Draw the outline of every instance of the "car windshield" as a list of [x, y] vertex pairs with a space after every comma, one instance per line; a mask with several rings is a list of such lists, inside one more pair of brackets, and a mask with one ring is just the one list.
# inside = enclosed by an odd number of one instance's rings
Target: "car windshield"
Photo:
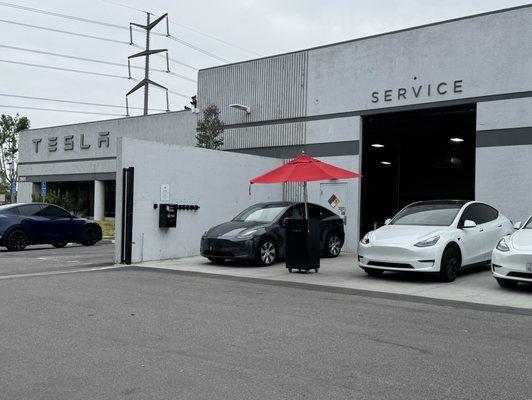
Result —
[[447, 226], [451, 225], [457, 214], [463, 205], [459, 203], [426, 203], [422, 204], [414, 204], [407, 207], [397, 214], [391, 222], [390, 224], [397, 225], [409, 225], [432, 226]]
[[245, 210], [234, 218], [233, 221], [258, 222], [271, 222], [275, 220], [286, 208], [286, 206], [275, 204], [261, 204], [252, 206]]
[[531, 217], [523, 228], [524, 229], [532, 229], [532, 217]]

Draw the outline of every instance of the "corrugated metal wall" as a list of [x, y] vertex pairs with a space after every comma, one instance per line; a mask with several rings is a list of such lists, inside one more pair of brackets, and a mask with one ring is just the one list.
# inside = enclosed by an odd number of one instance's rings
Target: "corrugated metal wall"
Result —
[[226, 129], [224, 133], [224, 150], [233, 149], [262, 147], [283, 146], [301, 144], [305, 143], [305, 122], [294, 123], [274, 125], [268, 125], [248, 127], [230, 129]]
[[[228, 125], [232, 124], [298, 117], [304, 116], [306, 112], [306, 87], [307, 51], [295, 53], [200, 71], [198, 75], [198, 103], [200, 110], [210, 103], [219, 107], [223, 121]], [[251, 107], [251, 114], [247, 115], [245, 112], [228, 107], [235, 102]]]
[[[200, 71], [198, 77], [198, 106], [200, 110], [211, 103], [220, 109], [222, 119], [226, 125], [290, 118], [302, 117], [306, 115], [307, 71], [308, 52], [303, 51], [295, 53]], [[235, 128], [227, 127], [224, 133], [224, 150], [264, 147], [298, 145], [306, 143], [306, 122], [275, 124]], [[283, 185], [283, 199], [289, 201], [302, 201], [303, 197], [302, 186], [297, 183], [288, 183]], [[228, 107], [235, 102], [252, 108], [250, 114]]]
[[298, 182], [289, 182], [283, 184], [283, 201], [292, 201], [299, 202], [304, 200], [304, 196], [302, 184]]

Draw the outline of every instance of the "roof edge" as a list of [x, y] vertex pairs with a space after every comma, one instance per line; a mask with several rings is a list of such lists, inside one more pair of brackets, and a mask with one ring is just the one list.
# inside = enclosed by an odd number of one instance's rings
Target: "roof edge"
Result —
[[61, 125], [57, 125], [47, 126], [33, 129], [31, 128], [20, 132], [32, 132], [40, 130], [57, 128], [73, 126], [83, 125], [95, 123], [99, 123], [113, 121], [141, 118], [157, 117], [163, 115], [173, 114], [187, 112], [191, 113], [191, 110], [175, 110], [177, 111], [163, 112], [155, 113], [146, 115], [142, 115], [128, 116], [116, 118], [96, 120], [94, 121], [79, 122]]
[[204, 71], [231, 66], [278, 57], [309, 51], [360, 41], [415, 30], [454, 22], [463, 20], [470, 19], [512, 11], [532, 7], [532, 3], [480, 13], [463, 16], [441, 21], [434, 22], [426, 24], [377, 34], [354, 39], [350, 39], [338, 42], [306, 48], [299, 50], [291, 51], [247, 60], [199, 69], [197, 73]]

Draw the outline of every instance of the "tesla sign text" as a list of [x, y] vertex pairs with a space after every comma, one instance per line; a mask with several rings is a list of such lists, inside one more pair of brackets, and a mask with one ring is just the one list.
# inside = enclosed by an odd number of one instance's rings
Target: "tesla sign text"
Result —
[[400, 87], [396, 89], [387, 89], [383, 91], [374, 91], [371, 95], [371, 102], [373, 103], [398, 101], [425, 97], [439, 97], [444, 96], [450, 93], [462, 93], [462, 87], [463, 83], [461, 79], [448, 82], [444, 81], [434, 83], [414, 85], [407, 87]]
[[[66, 151], [71, 151], [77, 148], [84, 150], [91, 149], [94, 145], [94, 148], [109, 148], [109, 140], [110, 132], [100, 132], [95, 140], [87, 139], [83, 133], [78, 136], [72, 135], [67, 135], [60, 137], [48, 137], [45, 142], [44, 145], [48, 152], [55, 152], [59, 149]], [[33, 141], [35, 153], [39, 153], [43, 140], [42, 138], [36, 138], [31, 140]]]

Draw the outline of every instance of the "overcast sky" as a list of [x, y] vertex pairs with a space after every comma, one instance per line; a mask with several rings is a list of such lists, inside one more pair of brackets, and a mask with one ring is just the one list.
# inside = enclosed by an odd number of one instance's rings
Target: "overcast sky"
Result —
[[[1, 4], [7, 3], [111, 23], [127, 27], [130, 21], [145, 23], [146, 15], [128, 7], [149, 11], [156, 15], [168, 12], [171, 21], [170, 33], [177, 38], [230, 61], [238, 61], [316, 46], [484, 12], [526, 4], [531, 2], [515, 0], [332, 0], [326, 2], [319, 0], [240, 0], [224, 1], [204, 0], [200, 2], [157, 0], [8, 0], [0, 2], [0, 113], [27, 115], [30, 119], [32, 128], [119, 117], [126, 109], [8, 97], [4, 95], [26, 96], [124, 106], [125, 93], [137, 83], [127, 79], [127, 68], [4, 48], [8, 46], [126, 64], [128, 55], [138, 52], [140, 48], [128, 45], [129, 35], [127, 30], [86, 23], [7, 7]], [[154, 36], [151, 48], [169, 48], [171, 58], [195, 68], [203, 68], [224, 63], [167, 38]], [[196, 94], [196, 83], [160, 72], [153, 72], [151, 78], [176, 92], [189, 96]], [[116, 75], [116, 77], [100, 76], [53, 70], [7, 63], [2, 61], [30, 63]], [[112, 39], [123, 43], [92, 39], [21, 26], [20, 23]], [[150, 108], [165, 109], [164, 92], [153, 88], [150, 92]], [[172, 62], [169, 69], [194, 81], [197, 76], [197, 70]], [[114, 114], [110, 115], [95, 115], [26, 109], [21, 107], [48, 108]], [[173, 110], [182, 109], [190, 100], [171, 93], [169, 106]], [[130, 96], [130, 106], [142, 107], [142, 92]], [[154, 56], [150, 64], [155, 68], [165, 69], [165, 59]], [[144, 46], [144, 38], [141, 32], [134, 32], [134, 42], [139, 46]], [[143, 70], [135, 69], [132, 75], [142, 79]], [[156, 32], [164, 32], [165, 27], [162, 23]], [[133, 65], [143, 66], [143, 61], [139, 59]], [[140, 114], [141, 110], [131, 110], [131, 115]]]

